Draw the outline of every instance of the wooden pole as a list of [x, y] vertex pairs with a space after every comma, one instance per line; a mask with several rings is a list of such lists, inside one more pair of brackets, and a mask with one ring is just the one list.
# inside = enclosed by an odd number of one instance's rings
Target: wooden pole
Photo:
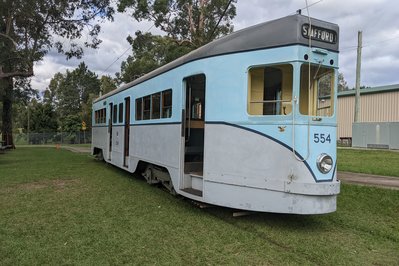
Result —
[[359, 122], [360, 114], [360, 90], [361, 70], [361, 59], [362, 39], [362, 31], [358, 31], [358, 39], [357, 56], [356, 75], [356, 87], [355, 106], [355, 110], [354, 123]]
[[28, 121], [27, 130], [27, 134], [28, 146], [30, 143], [30, 110], [29, 101], [27, 105], [28, 117]]

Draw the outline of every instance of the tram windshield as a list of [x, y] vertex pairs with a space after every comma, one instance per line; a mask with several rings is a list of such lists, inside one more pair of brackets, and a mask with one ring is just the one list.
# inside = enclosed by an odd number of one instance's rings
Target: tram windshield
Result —
[[286, 115], [292, 113], [292, 102], [293, 80], [293, 65], [285, 64], [283, 65], [275, 65], [263, 67], [259, 67], [251, 68], [248, 73], [248, 99], [247, 112], [251, 115]]
[[[300, 113], [304, 115], [319, 116], [332, 116], [334, 113], [334, 92], [335, 72], [333, 68], [329, 68], [318, 65], [313, 65], [303, 64], [301, 67], [301, 80], [300, 85], [299, 108]], [[310, 75], [308, 74], [310, 69]]]

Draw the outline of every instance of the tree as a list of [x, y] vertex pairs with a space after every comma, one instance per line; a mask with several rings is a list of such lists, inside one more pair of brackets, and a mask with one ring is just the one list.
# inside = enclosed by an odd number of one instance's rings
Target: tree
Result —
[[13, 98], [14, 96], [12, 115], [14, 128], [12, 129], [19, 128], [27, 129], [28, 106], [31, 106], [32, 102], [39, 98], [39, 94], [37, 90], [33, 89], [30, 84], [30, 78], [18, 78], [14, 78]]
[[30, 110], [30, 121], [31, 119], [30, 125], [29, 132], [55, 132], [58, 126], [56, 114], [54, 109], [49, 103], [45, 103], [33, 101], [31, 106], [29, 106]]
[[233, 27], [230, 21], [236, 16], [236, 9], [233, 3], [236, 3], [236, 0], [194, 0], [121, 0], [118, 5], [118, 11], [123, 12], [127, 10], [132, 11], [132, 16], [138, 21], [145, 20], [152, 21], [156, 27], [162, 30], [170, 37], [180, 42], [187, 42], [197, 48], [211, 41], [215, 38], [225, 35], [233, 31]]
[[344, 91], [349, 89], [349, 88], [343, 74], [340, 71], [338, 74], [338, 92]]
[[127, 83], [199, 47], [202, 46], [216, 38], [229, 33], [233, 31], [233, 26], [230, 21], [236, 16], [235, 0], [214, 0], [216, 1], [202, 0], [197, 1], [189, 0], [123, 0], [119, 2], [118, 9], [119, 12], [131, 11], [134, 18], [138, 21], [146, 20], [152, 21], [154, 25], [166, 33], [166, 36], [155, 36], [150, 33], [143, 33], [139, 31], [135, 33], [135, 38], [128, 36], [127, 40], [132, 47], [133, 55], [128, 57], [126, 61], [122, 62], [121, 69], [121, 73], [116, 73], [118, 81]]
[[115, 73], [119, 83], [123, 82], [127, 83], [161, 66], [178, 58], [191, 51], [192, 47], [185, 45], [180, 45], [173, 39], [171, 37], [165, 36], [152, 35], [151, 33], [142, 33], [140, 30], [135, 33], [136, 37], [133, 39], [130, 35], [127, 39], [132, 47], [133, 55], [129, 56], [126, 61], [123, 61], [121, 65], [121, 73]]
[[103, 75], [100, 79], [100, 90], [101, 94], [105, 94], [111, 91], [116, 89], [117, 88], [116, 81], [109, 76], [107, 75]]
[[90, 71], [83, 61], [77, 68], [72, 71], [67, 70], [65, 74], [56, 73], [50, 82], [49, 86], [44, 93], [44, 102], [54, 104], [58, 115], [61, 128], [64, 131], [74, 127], [64, 125], [70, 125], [75, 118], [75, 124], [81, 124], [82, 121], [85, 121], [88, 127], [91, 127], [91, 106], [94, 99], [99, 95], [101, 83], [94, 72]]
[[[14, 77], [29, 77], [33, 75], [33, 63], [40, 60], [51, 48], [55, 48], [59, 53], [65, 54], [67, 58], [76, 57], [81, 57], [83, 53], [83, 47], [97, 48], [101, 41], [97, 38], [100, 31], [99, 21], [106, 19], [111, 19], [114, 12], [113, 8], [109, 6], [111, 0], [38, 0], [34, 1], [18, 0], [1, 0], [0, 5], [0, 90], [3, 104], [2, 125], [3, 139], [9, 145], [13, 145], [12, 134], [12, 125], [13, 81]], [[82, 43], [80, 39], [84, 36], [86, 41]]]
[[56, 101], [56, 106], [57, 112], [61, 120], [65, 118], [66, 116], [79, 113], [81, 110], [81, 103], [80, 92], [81, 88], [79, 88], [75, 82], [75, 78], [73, 74], [68, 70], [67, 70], [66, 74], [62, 76], [62, 78], [55, 91]]

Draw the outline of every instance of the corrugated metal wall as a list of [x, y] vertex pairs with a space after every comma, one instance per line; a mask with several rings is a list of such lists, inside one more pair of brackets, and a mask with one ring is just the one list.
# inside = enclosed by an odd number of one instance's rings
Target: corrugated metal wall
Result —
[[359, 123], [353, 123], [353, 134], [352, 147], [372, 148], [389, 149], [399, 149], [399, 122], [363, 122]]
[[[399, 91], [391, 91], [389, 92], [385, 92], [361, 95], [361, 105], [360, 122], [399, 122]], [[344, 97], [338, 97], [338, 127], [337, 138], [348, 137], [352, 137], [352, 125], [354, 118], [354, 108], [355, 96], [346, 96]]]

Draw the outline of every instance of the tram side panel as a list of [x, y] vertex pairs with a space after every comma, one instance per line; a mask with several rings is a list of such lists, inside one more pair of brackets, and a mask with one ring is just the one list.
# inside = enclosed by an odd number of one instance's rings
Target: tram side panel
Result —
[[[325, 150], [324, 147], [311, 148], [314, 153], [307, 160], [303, 160], [306, 155], [306, 145], [308, 136], [307, 127], [296, 127], [296, 151], [300, 158], [295, 158], [292, 148], [292, 115], [277, 117], [249, 117], [245, 112], [247, 105], [248, 82], [247, 67], [259, 65], [272, 64], [264, 61], [270, 51], [258, 51], [242, 55], [232, 55], [213, 59], [220, 71], [211, 71], [207, 77], [209, 82], [205, 134], [203, 201], [213, 204], [248, 210], [285, 213], [311, 214], [332, 212], [336, 210], [336, 196], [339, 192], [339, 185], [332, 170], [328, 178], [320, 176], [315, 165], [315, 157], [324, 150], [335, 158], [334, 145]], [[293, 56], [294, 48], [281, 48], [273, 54], [275, 61], [291, 61], [287, 56]], [[334, 126], [328, 129], [333, 139]], [[326, 127], [315, 126], [316, 129], [326, 129]], [[299, 86], [298, 81], [294, 81], [293, 86]], [[241, 64], [232, 64], [240, 59]]]
[[123, 164], [123, 149], [124, 131], [124, 127], [119, 125], [113, 125], [112, 132], [112, 139], [111, 158], [110, 163], [122, 168]]
[[180, 158], [180, 124], [149, 124], [145, 125], [136, 125], [131, 127], [131, 155], [146, 162], [156, 164], [164, 167], [179, 168]]
[[102, 151], [103, 156], [105, 156], [107, 147], [106, 147], [108, 132], [108, 128], [105, 126], [93, 126], [92, 129], [92, 146], [91, 144], [92, 150], [92, 155], [95, 155], [97, 152], [98, 151], [93, 149], [98, 149]]
[[206, 131], [206, 139], [204, 179], [204, 200], [214, 204], [249, 210], [290, 213], [325, 213], [335, 211], [336, 207], [336, 187], [329, 184], [316, 184], [308, 167], [302, 162], [295, 159], [291, 151], [281, 144], [271, 139], [247, 129], [224, 124], [207, 124]]

